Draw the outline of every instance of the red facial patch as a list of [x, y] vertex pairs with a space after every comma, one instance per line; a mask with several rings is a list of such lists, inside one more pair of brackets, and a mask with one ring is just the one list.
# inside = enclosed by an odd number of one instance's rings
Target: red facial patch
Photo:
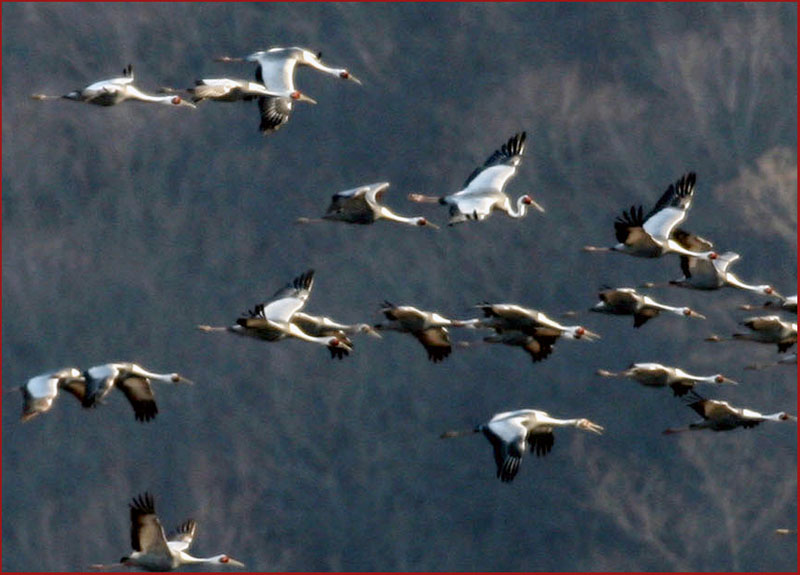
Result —
[[345, 71], [340, 72], [340, 77], [343, 79], [348, 79], [350, 76], [349, 72], [345, 70]]
[[181, 98], [178, 96], [174, 96], [171, 101], [172, 104], [177, 105], [181, 103]]

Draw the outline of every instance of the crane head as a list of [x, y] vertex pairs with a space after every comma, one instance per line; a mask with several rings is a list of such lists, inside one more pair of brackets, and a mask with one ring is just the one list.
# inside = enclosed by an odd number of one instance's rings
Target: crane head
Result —
[[177, 106], [187, 106], [192, 108], [196, 108], [196, 105], [193, 103], [185, 100], [178, 95], [174, 95], [170, 100], [170, 104]]
[[695, 311], [690, 308], [687, 307], [682, 309], [682, 314], [688, 317], [691, 317], [699, 319], [706, 319], [706, 316]]
[[339, 77], [346, 80], [350, 80], [360, 85], [362, 84], [362, 82], [347, 70], [345, 69], [339, 72]]
[[297, 101], [302, 101], [307, 102], [311, 104], [317, 104], [317, 101], [310, 97], [304, 94], [298, 90], [296, 90], [290, 94], [290, 99]]
[[438, 229], [438, 226], [430, 222], [425, 218], [424, 217], [420, 217], [416, 219], [416, 225], [421, 226], [426, 226], [434, 229]]

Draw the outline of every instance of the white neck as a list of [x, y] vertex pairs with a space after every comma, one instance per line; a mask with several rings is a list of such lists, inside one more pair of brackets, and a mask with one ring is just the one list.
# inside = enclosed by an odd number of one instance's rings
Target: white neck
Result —
[[269, 320], [269, 324], [274, 326], [281, 331], [293, 337], [306, 341], [326, 346], [328, 346], [334, 338], [329, 336], [325, 337], [318, 337], [312, 336], [302, 331], [299, 327], [292, 323], [283, 323]]
[[770, 295], [764, 291], [771, 286], [759, 285], [748, 284], [742, 281], [732, 273], [724, 273], [724, 279], [727, 284], [733, 287], [766, 295]]
[[173, 377], [176, 374], [162, 374], [151, 372], [145, 369], [140, 366], [133, 364], [128, 371], [134, 375], [162, 381], [171, 382]]
[[377, 214], [379, 218], [385, 219], [406, 224], [415, 226], [419, 225], [420, 217], [406, 217], [400, 216], [396, 214], [387, 208], [382, 206]]
[[123, 88], [127, 98], [143, 101], [170, 105], [174, 105], [173, 103], [174, 95], [170, 95], [156, 96], [144, 93], [137, 88], [131, 85], [129, 85]]
[[570, 426], [577, 427], [578, 423], [583, 420], [579, 419], [561, 419], [553, 418], [549, 416], [537, 415], [536, 419], [537, 423], [549, 425], [562, 427], [566, 426]]
[[521, 218], [525, 216], [527, 212], [529, 206], [524, 201], [524, 196], [517, 199], [516, 206], [516, 211], [513, 210], [511, 205], [509, 201], [507, 213], [509, 217], [516, 218]]
[[684, 315], [685, 308], [672, 306], [667, 305], [659, 303], [647, 296], [644, 296], [644, 302], [647, 306], [679, 315]]
[[671, 238], [667, 240], [666, 247], [668, 251], [699, 259], [710, 260], [713, 253], [716, 257], [716, 252], [711, 251], [701, 252], [694, 252], [687, 249]]

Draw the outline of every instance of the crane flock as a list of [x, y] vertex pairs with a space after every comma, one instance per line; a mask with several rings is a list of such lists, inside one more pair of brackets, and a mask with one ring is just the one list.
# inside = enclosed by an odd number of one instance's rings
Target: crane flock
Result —
[[[326, 347], [333, 358], [342, 359], [355, 352], [354, 337], [362, 334], [387, 341], [381, 334], [390, 331], [410, 334], [425, 348], [429, 361], [440, 364], [454, 351], [449, 330], [491, 331], [479, 341], [458, 341], [463, 348], [482, 342], [522, 347], [536, 364], [550, 357], [559, 338], [597, 342], [601, 336], [583, 325], [563, 325], [541, 311], [515, 303], [477, 303], [482, 317], [450, 319], [443, 313], [383, 301], [375, 311], [384, 317], [379, 323], [341, 323], [328, 317], [304, 313], [315, 281], [315, 271], [310, 268], [227, 326], [196, 325], [203, 332], [225, 332], [267, 342], [293, 339]], [[226, 102], [258, 100], [261, 133], [273, 133], [288, 122], [295, 102], [317, 103], [295, 87], [295, 69], [300, 66], [361, 85], [350, 70], [323, 65], [321, 54], [297, 47], [276, 47], [239, 57], [220, 56], [216, 61], [256, 63], [255, 81], [221, 78], [203, 78], [185, 90], [162, 88], [163, 95], [148, 94], [133, 86], [133, 66], [126, 66], [122, 77], [96, 82], [60, 97], [107, 107], [129, 100], [192, 108], [203, 100]], [[669, 185], [646, 215], [641, 205], [633, 205], [613, 222], [617, 243], [608, 247], [585, 246], [587, 252], [616, 252], [644, 259], [678, 254], [683, 277], [669, 284], [708, 292], [727, 286], [774, 298], [761, 306], [742, 306], [749, 310], [760, 308], [796, 314], [796, 295], [784, 299], [772, 285], [744, 283], [728, 269], [740, 256], [731, 250], [718, 255], [710, 241], [677, 227], [686, 221], [697, 184], [696, 172], [687, 172]], [[152, 421], [158, 412], [151, 383], [192, 383], [178, 373], [154, 373], [128, 361], [94, 366], [82, 371], [72, 366], [34, 376], [19, 388], [23, 397], [22, 422], [50, 410], [61, 389], [76, 397], [84, 408], [100, 406], [115, 387], [125, 394], [139, 422]], [[470, 174], [460, 191], [442, 197], [411, 193], [409, 201], [440, 204], [448, 208], [450, 226], [470, 221], [481, 222], [497, 210], [518, 221], [532, 208], [544, 213], [544, 208], [526, 193], [513, 200], [504, 190], [520, 169], [528, 133], [515, 133]], [[558, 419], [541, 410], [528, 408], [502, 412], [468, 430], [443, 432], [442, 439], [482, 432], [493, 447], [497, 479], [508, 484], [517, 476], [523, 456], [528, 450], [540, 458], [551, 452], [556, 427], [571, 427], [600, 435], [606, 428], [585, 418]], [[754, 427], [764, 421], [797, 421], [786, 412], [767, 414], [732, 406], [726, 401], [702, 398], [695, 390], [696, 385], [738, 384], [722, 374], [698, 376], [654, 362], [636, 362], [623, 371], [596, 370], [599, 376], [631, 378], [646, 387], [668, 387], [703, 419], [686, 427], [666, 429], [665, 434], [704, 429], [719, 431]], [[226, 554], [197, 559], [187, 553], [195, 535], [196, 523], [188, 519], [168, 538], [157, 516], [152, 495], [144, 492], [130, 503], [132, 553], [117, 564], [155, 571], [170, 570], [191, 564], [244, 567]], [[400, 216], [381, 203], [390, 184], [384, 181], [336, 192], [321, 218], [300, 217], [297, 222], [335, 221], [363, 225], [385, 220], [417, 227], [439, 228], [423, 216]], [[662, 304], [630, 287], [602, 288], [598, 295], [600, 302], [587, 310], [615, 315], [632, 315], [637, 329], [662, 312], [700, 320], [706, 317], [690, 308]], [[783, 354], [797, 342], [797, 324], [773, 314], [743, 319], [747, 332], [706, 338], [715, 342], [731, 339], [773, 344]], [[796, 365], [796, 351], [770, 364], [756, 364], [753, 369], [781, 363]], [[36, 99], [47, 100], [55, 97], [34, 93]]]

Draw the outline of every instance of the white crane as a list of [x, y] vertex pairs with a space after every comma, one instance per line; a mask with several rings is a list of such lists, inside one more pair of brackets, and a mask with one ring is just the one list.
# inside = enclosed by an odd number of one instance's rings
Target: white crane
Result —
[[196, 327], [204, 332], [225, 331], [239, 335], [267, 341], [276, 341], [291, 337], [328, 347], [332, 357], [341, 359], [352, 351], [352, 343], [343, 331], [339, 330], [334, 335], [312, 336], [304, 331], [292, 321], [295, 314], [304, 307], [310, 295], [314, 278], [314, 270], [310, 269], [276, 292], [269, 301], [256, 305], [254, 310], [248, 311], [245, 317], [238, 318], [236, 324], [228, 327], [201, 325]]
[[204, 558], [191, 556], [188, 552], [196, 533], [196, 522], [190, 519], [179, 525], [174, 533], [167, 537], [155, 510], [154, 498], [146, 492], [132, 499], [130, 506], [131, 536], [132, 554], [122, 558], [118, 564], [104, 565], [91, 565], [96, 569], [105, 569], [116, 566], [136, 567], [149, 571], [173, 571], [185, 565], [201, 564], [219, 566], [244, 567], [244, 564], [224, 554]]
[[498, 333], [485, 337], [483, 341], [489, 343], [498, 343], [521, 347], [529, 354], [534, 362], [542, 360], [551, 355], [555, 342], [562, 336], [569, 339], [592, 341], [599, 339], [599, 335], [580, 325], [570, 326], [562, 325], [541, 312], [514, 304], [494, 304], [485, 302], [476, 306], [484, 312], [484, 319], [469, 320], [469, 327], [484, 327], [493, 329]]
[[764, 421], [797, 421], [796, 417], [785, 412], [781, 412], [770, 414], [764, 414], [745, 408], [735, 408], [725, 401], [705, 399], [693, 390], [687, 400], [687, 405], [699, 414], [703, 419], [683, 428], [671, 428], [664, 431], [665, 434], [696, 430], [709, 429], [716, 431], [725, 431], [734, 429], [738, 427], [752, 428]]
[[307, 102], [311, 104], [317, 104], [315, 100], [298, 90], [288, 91], [276, 91], [267, 89], [263, 84], [246, 80], [226, 78], [207, 78], [194, 81], [196, 85], [185, 90], [191, 95], [192, 101], [196, 103], [206, 100], [221, 102], [251, 101], [259, 97], [267, 97], [284, 98], [296, 101]]
[[336, 336], [343, 334], [349, 335], [360, 334], [365, 334], [377, 338], [383, 338], [375, 329], [367, 323], [343, 324], [335, 321], [328, 317], [322, 316], [315, 316], [297, 311], [292, 317], [292, 323], [298, 326], [301, 330], [307, 334], [315, 337]]
[[[680, 266], [684, 277], [668, 282], [672, 285], [701, 290], [715, 290], [727, 286], [783, 299], [781, 295], [770, 285], [762, 284], [758, 285], [745, 283], [727, 269], [741, 256], [734, 252], [725, 252], [712, 260], [695, 257], [680, 255]], [[673, 239], [681, 246], [693, 252], [708, 252], [712, 249], [713, 245], [710, 241], [677, 228], [672, 235]]]
[[526, 215], [528, 206], [532, 206], [543, 213], [545, 209], [537, 203], [528, 195], [521, 196], [514, 207], [509, 197], [503, 190], [507, 182], [515, 175], [523, 155], [526, 133], [524, 131], [513, 136], [487, 159], [483, 166], [476, 168], [467, 179], [462, 190], [451, 195], [442, 197], [428, 196], [421, 194], [409, 194], [409, 199], [416, 202], [437, 203], [448, 206], [450, 215], [449, 226], [469, 220], [483, 220], [491, 215], [492, 211], [497, 209], [503, 211], [511, 218], [521, 218]]
[[576, 419], [556, 419], [543, 411], [532, 409], [523, 409], [499, 413], [493, 416], [490, 421], [481, 424], [470, 430], [445, 431], [440, 437], [445, 439], [482, 432], [492, 444], [497, 468], [497, 476], [503, 482], [511, 482], [517, 473], [523, 456], [529, 449], [538, 456], [543, 456], [550, 452], [554, 443], [554, 427], [571, 427], [599, 434], [603, 432], [603, 427], [584, 418]]
[[687, 307], [675, 307], [659, 303], [648, 296], [639, 294], [632, 288], [609, 288], [601, 291], [598, 295], [601, 301], [589, 310], [591, 311], [617, 315], [634, 315], [634, 327], [639, 327], [650, 319], [659, 315], [662, 311], [691, 318], [705, 319], [705, 316]]
[[413, 335], [425, 348], [428, 354], [428, 358], [435, 363], [441, 361], [451, 354], [452, 348], [447, 327], [464, 327], [470, 323], [465, 321], [448, 319], [435, 312], [423, 311], [411, 306], [397, 306], [387, 301], [384, 301], [381, 311], [389, 322], [374, 325], [376, 330], [392, 330]]
[[696, 177], [694, 171], [684, 175], [674, 184], [670, 184], [651, 211], [644, 216], [642, 206], [633, 206], [614, 221], [616, 239], [619, 243], [610, 247], [585, 246], [583, 250], [594, 252], [617, 252], [639, 257], [654, 258], [672, 252], [703, 259], [714, 259], [718, 256], [714, 251], [700, 252], [692, 251], [682, 246], [673, 236], [676, 226], [685, 220], [692, 201]]
[[781, 302], [777, 303], [773, 301], [768, 301], [763, 304], [758, 306], [752, 305], [741, 305], [740, 309], [752, 311], [758, 309], [775, 309], [776, 307], [783, 311], [796, 315], [797, 313], [797, 294], [783, 298], [782, 298]]
[[716, 374], [708, 376], [700, 376], [692, 375], [679, 368], [665, 366], [658, 363], [634, 363], [627, 369], [620, 372], [613, 372], [602, 369], [597, 370], [597, 374], [604, 377], [621, 377], [630, 378], [645, 386], [654, 387], [671, 387], [675, 396], [682, 396], [689, 392], [697, 383], [722, 384], [730, 384], [734, 385], [738, 383], [720, 374]]
[[338, 221], [356, 224], [371, 224], [380, 219], [392, 221], [414, 226], [425, 226], [433, 228], [439, 228], [423, 217], [406, 217], [398, 215], [380, 203], [386, 191], [390, 187], [390, 182], [380, 182], [338, 192], [333, 195], [329, 206], [321, 219], [307, 218], [298, 218], [297, 223], [307, 223], [321, 221]]
[[62, 98], [102, 106], [112, 106], [130, 100], [174, 106], [186, 106], [194, 108], [194, 104], [183, 99], [177, 94], [159, 96], [145, 93], [133, 85], [134, 78], [132, 66], [129, 64], [123, 71], [123, 76], [96, 82], [80, 90], [73, 91], [61, 96], [49, 96], [42, 94], [33, 94], [32, 98], [40, 100], [58, 99]]
[[86, 390], [86, 384], [83, 374], [76, 368], [64, 368], [59, 370], [35, 376], [31, 378], [19, 388], [23, 396], [23, 407], [21, 421], [26, 422], [38, 415], [47, 412], [51, 407], [60, 390], [64, 390], [75, 396], [79, 401], [83, 402]]
[[122, 391], [132, 406], [136, 420], [146, 422], [156, 417], [158, 410], [151, 384], [152, 381], [180, 384], [193, 384], [191, 381], [177, 373], [168, 373], [162, 374], [151, 372], [134, 363], [128, 362], [116, 362], [91, 367], [84, 372], [86, 387], [83, 403], [83, 407], [94, 407], [101, 403], [114, 387]]
[[738, 323], [751, 331], [743, 333], [734, 333], [731, 338], [725, 338], [715, 335], [706, 338], [707, 341], [725, 341], [729, 339], [751, 341], [778, 345], [778, 353], [784, 353], [797, 342], [797, 322], [782, 321], [779, 316], [772, 315], [747, 318]]
[[[288, 93], [294, 92], [294, 74], [296, 66], [309, 66], [321, 72], [361, 84], [361, 82], [346, 69], [328, 67], [321, 62], [321, 53], [316, 54], [309, 50], [298, 47], [276, 47], [265, 50], [259, 50], [243, 58], [223, 56], [215, 60], [226, 62], [239, 62], [244, 61], [257, 62], [256, 80], [270, 90]], [[280, 97], [260, 97], [258, 101], [261, 114], [260, 130], [266, 134], [278, 129], [289, 120], [292, 109], [292, 99]]]

